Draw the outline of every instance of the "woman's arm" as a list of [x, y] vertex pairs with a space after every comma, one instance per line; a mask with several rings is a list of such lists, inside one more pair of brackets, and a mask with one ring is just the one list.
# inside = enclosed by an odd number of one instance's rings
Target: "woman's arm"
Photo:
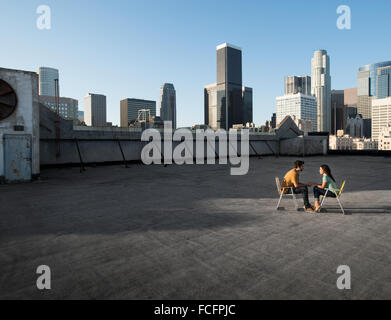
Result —
[[327, 185], [326, 181], [325, 183], [324, 181], [321, 185], [317, 185], [317, 187], [321, 189], [325, 189]]

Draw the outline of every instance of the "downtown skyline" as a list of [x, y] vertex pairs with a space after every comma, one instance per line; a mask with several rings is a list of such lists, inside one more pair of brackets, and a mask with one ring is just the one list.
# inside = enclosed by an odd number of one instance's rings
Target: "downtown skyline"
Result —
[[[177, 110], [178, 128], [203, 122], [203, 88], [215, 75], [215, 46], [224, 42], [233, 43], [243, 48], [243, 72], [246, 76], [246, 84], [254, 89], [254, 122], [258, 125], [264, 123], [275, 111], [275, 97], [283, 94], [283, 80], [286, 76], [311, 73], [310, 61], [314, 51], [320, 49], [326, 49], [331, 59], [332, 89], [343, 89], [357, 87], [357, 72], [359, 67], [373, 62], [390, 60], [391, 45], [381, 40], [383, 33], [375, 34], [375, 30], [385, 29], [388, 9], [391, 5], [384, 0], [369, 4], [363, 1], [345, 1], [352, 9], [352, 30], [338, 30], [336, 26], [338, 1], [314, 3], [307, 1], [294, 5], [284, 2], [265, 5], [250, 1], [240, 11], [244, 16], [237, 19], [237, 28], [218, 16], [214, 22], [206, 21], [219, 7], [219, 1], [210, 5], [202, 19], [202, 2], [181, 4], [175, 1], [169, 1], [163, 5], [153, 1], [154, 7], [135, 1], [130, 3], [120, 2], [115, 6], [109, 6], [104, 2], [97, 3], [93, 7], [71, 1], [65, 4], [50, 1], [46, 2], [52, 9], [52, 30], [40, 31], [35, 28], [37, 2], [22, 1], [18, 8], [10, 1], [6, 1], [9, 14], [0, 23], [6, 25], [10, 31], [4, 35], [14, 50], [0, 52], [0, 66], [35, 71], [42, 65], [60, 69], [61, 95], [78, 99], [81, 103], [86, 92], [98, 92], [107, 96], [107, 120], [119, 125], [119, 101], [130, 96], [159, 101], [159, 88], [163, 82], [174, 83], [177, 93]], [[298, 31], [306, 25], [302, 43], [297, 36], [289, 36], [286, 28], [294, 21]], [[362, 48], [362, 36], [372, 40], [370, 48]], [[236, 11], [231, 8], [219, 9], [231, 18]], [[103, 26], [93, 18], [104, 20], [108, 18], [115, 20]], [[153, 17], [156, 21], [148, 24], [143, 20], [144, 16]], [[211, 30], [220, 23], [226, 26], [223, 30]], [[172, 37], [168, 39], [161, 27], [169, 30]], [[129, 39], [125, 44], [126, 50], [121, 49], [124, 39]], [[90, 23], [82, 23], [83, 14]], [[285, 8], [282, 13], [278, 7], [282, 3]], [[19, 35], [24, 33], [28, 35], [22, 40]], [[204, 24], [195, 23], [196, 18], [200, 19]], [[322, 12], [321, 16], [313, 17], [316, 12]], [[70, 14], [73, 18], [71, 25], [68, 18]], [[99, 37], [105, 37], [110, 40], [105, 42]], [[108, 38], [108, 32], [113, 33], [112, 37]], [[169, 12], [175, 6], [175, 13]]]

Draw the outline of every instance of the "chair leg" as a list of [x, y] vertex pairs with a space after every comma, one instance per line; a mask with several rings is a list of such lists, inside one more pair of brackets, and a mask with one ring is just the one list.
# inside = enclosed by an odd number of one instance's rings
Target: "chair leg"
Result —
[[323, 196], [321, 201], [320, 206], [322, 208], [325, 202], [327, 197], [325, 196]]
[[340, 201], [339, 197], [337, 197], [337, 200], [342, 211], [343, 215], [345, 215], [345, 211]]
[[296, 196], [294, 192], [293, 191], [292, 189], [292, 195], [295, 205], [295, 209], [298, 210], [299, 208]]
[[283, 194], [280, 195], [280, 196], [276, 210], [278, 210], [280, 206], [281, 201], [283, 197]]

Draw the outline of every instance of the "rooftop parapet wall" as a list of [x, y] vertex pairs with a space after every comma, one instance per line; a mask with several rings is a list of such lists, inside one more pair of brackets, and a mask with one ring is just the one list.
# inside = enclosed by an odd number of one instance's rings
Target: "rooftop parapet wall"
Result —
[[[56, 140], [56, 131], [55, 126], [56, 114], [45, 106], [41, 105], [41, 165], [74, 165], [81, 164], [121, 163], [133, 161], [141, 161], [141, 151], [148, 142], [141, 141], [142, 131], [135, 129], [129, 128], [118, 128], [114, 127], [102, 128], [74, 126], [71, 120], [60, 119], [60, 139]], [[303, 155], [303, 142], [304, 140], [305, 155], [316, 155], [324, 153], [323, 143], [324, 137], [311, 137], [299, 138], [301, 132], [290, 118], [285, 120], [275, 132], [270, 134], [250, 133], [249, 138], [249, 150], [250, 156], [285, 155]], [[238, 132], [237, 150], [240, 155], [240, 132]], [[193, 131], [193, 150], [196, 150], [196, 135]], [[214, 158], [220, 153], [216, 142]], [[56, 156], [57, 145], [59, 143], [60, 155]], [[173, 141], [173, 150], [180, 143]], [[208, 141], [205, 141], [204, 150], [205, 156]], [[164, 153], [164, 147], [162, 142], [162, 153]]]

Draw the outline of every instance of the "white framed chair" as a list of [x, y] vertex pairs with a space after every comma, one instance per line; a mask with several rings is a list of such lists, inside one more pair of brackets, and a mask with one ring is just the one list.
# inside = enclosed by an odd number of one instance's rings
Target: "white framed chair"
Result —
[[[284, 187], [282, 188], [281, 186], [279, 177], [275, 177], [275, 180], [278, 193], [280, 197], [277, 205], [276, 210], [279, 210], [280, 206], [280, 204], [284, 196], [292, 197], [293, 202], [294, 200], [295, 205], [295, 209], [298, 210], [299, 208], [297, 201], [296, 195], [294, 192], [293, 187]], [[290, 190], [290, 193], [285, 193], [286, 190]]]
[[[343, 181], [340, 188], [336, 190], [337, 192], [335, 195], [337, 196], [335, 197], [340, 207], [343, 214], [344, 215], [345, 215], [345, 211], [340, 200], [340, 198], [343, 192], [346, 182], [347, 181]], [[320, 204], [320, 208], [322, 208], [326, 200], [328, 193], [331, 192], [333, 192], [326, 188], [326, 192], [324, 196], [322, 195], [321, 194], [322, 199]]]

